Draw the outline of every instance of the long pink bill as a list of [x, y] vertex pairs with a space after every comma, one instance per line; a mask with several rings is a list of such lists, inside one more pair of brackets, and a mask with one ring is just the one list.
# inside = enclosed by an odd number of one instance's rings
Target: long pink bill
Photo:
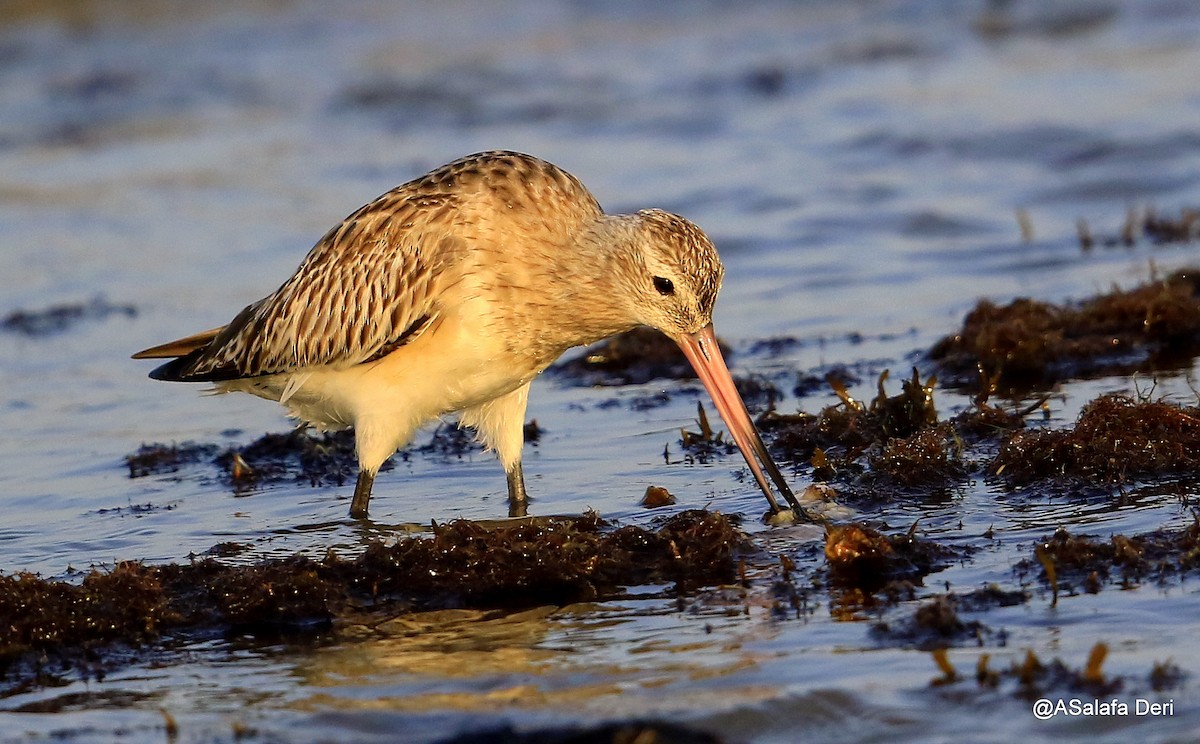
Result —
[[711, 396], [720, 414], [775, 514], [782, 511], [768, 483], [764, 469], [782, 496], [797, 515], [803, 514], [802, 507], [785, 481], [754, 426], [747, 409], [739, 394], [719, 348], [712, 323], [696, 333], [675, 339], [696, 371], [699, 378]]

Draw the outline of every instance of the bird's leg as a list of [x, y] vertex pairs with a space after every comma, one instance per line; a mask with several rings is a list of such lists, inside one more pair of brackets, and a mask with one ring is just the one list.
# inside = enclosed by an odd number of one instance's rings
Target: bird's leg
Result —
[[350, 517], [357, 519], [365, 519], [368, 515], [368, 506], [371, 495], [375, 473], [365, 468], [360, 468], [358, 475], [350, 511]]
[[460, 419], [461, 423], [475, 428], [481, 441], [496, 452], [506, 471], [509, 501], [509, 517], [526, 516], [528, 498], [524, 482], [521, 460], [524, 437], [524, 417], [528, 400], [529, 384], [527, 383], [509, 393], [477, 406], [463, 410]]
[[523, 517], [527, 516], [528, 497], [524, 482], [522, 463], [518, 461], [506, 471], [507, 478], [509, 509], [509, 517]]

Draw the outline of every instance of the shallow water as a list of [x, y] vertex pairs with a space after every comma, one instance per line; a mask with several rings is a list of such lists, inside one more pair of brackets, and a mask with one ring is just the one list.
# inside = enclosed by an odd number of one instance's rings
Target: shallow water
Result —
[[[1196, 261], [1194, 245], [1080, 248], [1075, 223], [1084, 219], [1099, 239], [1118, 234], [1128, 208], [1151, 205], [1167, 215], [1200, 203], [1200, 8], [1189, 2], [836, 3], [686, 4], [611, 3], [359, 4], [336, 13], [317, 3], [0, 5], [0, 314], [100, 298], [135, 307], [39, 337], [0, 332], [0, 484], [0, 570], [57, 574], [119, 560], [178, 561], [226, 540], [252, 544], [254, 556], [353, 549], [399, 525], [503, 515], [505, 479], [490, 454], [445, 462], [415, 454], [378, 479], [370, 529], [346, 519], [349, 489], [277, 484], [241, 497], [194, 471], [130, 480], [123, 459], [145, 441], [242, 443], [289, 426], [275, 406], [245, 397], [203, 398], [195, 387], [151, 382], [131, 351], [228, 321], [234, 311], [276, 287], [328, 226], [380, 192], [466, 152], [503, 147], [537, 153], [577, 174], [611, 212], [656, 205], [690, 216], [713, 236], [728, 266], [716, 328], [735, 347], [734, 371], [762, 373], [790, 392], [796, 373], [844, 363], [870, 372], [853, 392], [870, 395], [877, 372], [891, 368], [894, 389], [922, 350], [956, 327], [978, 297], [1074, 299]], [[249, 741], [430, 741], [507, 722], [521, 729], [615, 718], [666, 717], [743, 741], [1069, 738], [1183, 740], [1200, 725], [1196, 682], [1172, 690], [1174, 716], [1035, 720], [1024, 700], [928, 684], [938, 673], [927, 652], [892, 647], [871, 635], [869, 622], [836, 622], [823, 603], [804, 621], [774, 621], [766, 608], [682, 612], [652, 586], [623, 601], [487, 619], [446, 615], [358, 641], [287, 646], [199, 641], [95, 680], [0, 699], [0, 741], [163, 741], [165, 709], [178, 721], [180, 741], [229, 741], [242, 725]], [[708, 465], [663, 464], [663, 446], [678, 454], [678, 429], [695, 419], [695, 397], [674, 395], [665, 406], [636, 411], [632, 399], [681, 384], [586, 390], [545, 378], [535, 385], [529, 413], [547, 432], [525, 461], [537, 513], [599, 513], [638, 524], [652, 516], [636, 505], [647, 484], [667, 486], [685, 508], [706, 505], [756, 518], [763, 507], [734, 456]], [[987, 611], [984, 621], [1008, 636], [986, 648], [998, 668], [1033, 651], [1079, 666], [1098, 639], [1111, 647], [1104, 671], [1128, 677], [1123, 697], [1152, 696], [1144, 680], [1153, 662], [1170, 658], [1193, 677], [1200, 666], [1195, 582], [1059, 599]], [[1012, 580], [1012, 565], [1057, 526], [1100, 535], [1184, 526], [1192, 516], [1177, 495], [1083, 504], [994, 492], [981, 482], [938, 502], [896, 504], [863, 515], [977, 547], [989, 526], [1000, 538], [927, 582], [964, 589]], [[1051, 403], [1051, 425], [1067, 424], [1092, 396], [1150, 382], [1114, 378], [1065, 384]], [[820, 539], [812, 528], [756, 529], [773, 551], [796, 551]], [[1186, 378], [1162, 376], [1155, 394], [1192, 400]], [[836, 398], [826, 389], [780, 406], [814, 411]], [[796, 337], [781, 353], [749, 352], [754, 340]], [[980, 649], [952, 649], [955, 665], [972, 670]], [[1016, 210], [1027, 212], [1034, 237], [1022, 241]], [[942, 413], [966, 400], [939, 390]]]

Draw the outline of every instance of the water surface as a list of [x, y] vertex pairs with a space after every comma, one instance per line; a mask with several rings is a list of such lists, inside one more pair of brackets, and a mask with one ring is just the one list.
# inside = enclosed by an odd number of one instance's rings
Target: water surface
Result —
[[[40, 337], [1, 333], [0, 569], [55, 575], [121, 560], [179, 561], [227, 540], [251, 544], [255, 556], [354, 549], [400, 524], [502, 516], [505, 479], [489, 454], [448, 462], [414, 455], [378, 479], [369, 530], [346, 519], [349, 489], [286, 483], [241, 496], [195, 471], [130, 480], [123, 459], [145, 441], [241, 444], [289, 425], [275, 406], [247, 397], [201, 397], [195, 387], [151, 382], [132, 351], [227, 321], [237, 309], [277, 287], [327, 227], [382, 191], [462, 154], [495, 147], [529, 151], [575, 172], [611, 212], [658, 206], [688, 215], [712, 235], [728, 265], [716, 328], [735, 347], [734, 372], [764, 374], [789, 393], [798, 373], [840, 363], [899, 377], [980, 298], [1075, 299], [1196, 261], [1195, 245], [1106, 247], [1132, 206], [1172, 213], [1200, 202], [1200, 9], [1184, 1], [690, 3], [665, 7], [626, 2], [542, 4], [520, 0], [486, 5], [361, 3], [336, 10], [316, 2], [0, 5], [0, 313], [103, 299], [137, 314], [113, 313]], [[763, 606], [730, 616], [720, 602], [683, 612], [655, 586], [622, 601], [489, 618], [440, 614], [371, 638], [279, 646], [243, 641], [198, 641], [103, 677], [0, 699], [0, 741], [163, 741], [165, 709], [179, 722], [179, 741], [231, 741], [239, 725], [251, 741], [428, 741], [509, 721], [518, 728], [653, 716], [689, 723], [740, 741], [1051, 738], [1182, 740], [1200, 724], [1195, 682], [1173, 689], [1174, 717], [1035, 720], [1024, 700], [929, 687], [937, 671], [926, 652], [883, 645], [864, 622], [837, 622], [822, 603], [806, 620], [778, 621]], [[539, 380], [528, 412], [547, 432], [527, 453], [526, 472], [539, 513], [598, 512], [624, 522], [650, 520], [636, 504], [647, 484], [667, 486], [685, 508], [708, 505], [755, 520], [763, 508], [736, 456], [702, 466], [662, 460], [696, 412], [691, 395], [645, 411], [630, 403], [681, 383], [592, 390]], [[1195, 676], [1196, 592], [1187, 583], [1029, 603], [988, 612], [994, 667], [1034, 652], [1080, 664], [1096, 640], [1110, 644], [1106, 673], [1128, 676], [1126, 696], [1144, 695], [1151, 663], [1170, 659]], [[990, 526], [1002, 539], [930, 580], [963, 589], [1012, 580], [1012, 565], [1058, 525], [1103, 536], [1187, 525], [1191, 512], [1178, 496], [1083, 505], [993, 492], [982, 481], [938, 503], [894, 504], [864, 517], [920, 526], [940, 540], [975, 545]], [[1052, 401], [1050, 425], [1067, 425], [1090, 397], [1140, 383], [1115, 378], [1066, 384]], [[814, 529], [753, 530], [775, 551], [799, 551], [821, 538]], [[1193, 401], [1186, 378], [1163, 377], [1155, 393]], [[824, 390], [779, 404], [812, 411], [837, 400]], [[749, 352], [755, 341], [784, 335], [799, 340], [778, 354]], [[1102, 244], [1081, 252], [1075, 226], [1082, 218]], [[950, 657], [971, 670], [979, 650], [954, 649]], [[966, 404], [964, 397], [938, 392], [944, 412]], [[1023, 240], [1016, 211], [1027, 213], [1034, 234]], [[873, 373], [854, 392], [871, 395]]]

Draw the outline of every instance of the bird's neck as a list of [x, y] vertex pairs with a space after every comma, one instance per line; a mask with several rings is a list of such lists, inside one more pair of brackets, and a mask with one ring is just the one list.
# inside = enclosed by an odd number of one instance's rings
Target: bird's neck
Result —
[[539, 372], [572, 347], [587, 345], [637, 326], [627, 299], [630, 256], [634, 250], [637, 229], [636, 216], [601, 215], [573, 229], [566, 228], [554, 241], [528, 241], [519, 255], [499, 247], [474, 254], [482, 262], [466, 270], [457, 287], [468, 298], [488, 300], [477, 305], [473, 322], [510, 341], [514, 364]]
[[573, 314], [575, 321], [573, 346], [589, 344], [638, 326], [627, 296], [641, 262], [636, 253], [639, 217], [635, 215], [602, 215], [582, 232], [572, 249], [563, 252], [559, 275], [564, 276], [561, 312]]

